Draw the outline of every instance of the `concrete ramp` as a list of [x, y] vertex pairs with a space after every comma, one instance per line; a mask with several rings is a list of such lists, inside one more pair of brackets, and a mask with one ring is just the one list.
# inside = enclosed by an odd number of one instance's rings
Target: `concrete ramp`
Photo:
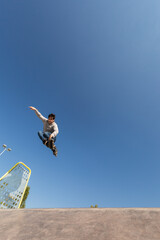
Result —
[[116, 209], [101, 208], [95, 209], [88, 208], [84, 209], [30, 209], [0, 210], [0, 240], [160, 240], [160, 208], [141, 208], [137, 209], [133, 208], [114, 208]]

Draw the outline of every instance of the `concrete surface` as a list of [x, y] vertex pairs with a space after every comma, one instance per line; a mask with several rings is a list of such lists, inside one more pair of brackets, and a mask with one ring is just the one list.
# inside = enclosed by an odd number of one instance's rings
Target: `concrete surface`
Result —
[[101, 208], [95, 209], [88, 208], [84, 209], [30, 209], [0, 210], [0, 240], [66, 240], [160, 240], [160, 208], [141, 208], [137, 209], [133, 208]]

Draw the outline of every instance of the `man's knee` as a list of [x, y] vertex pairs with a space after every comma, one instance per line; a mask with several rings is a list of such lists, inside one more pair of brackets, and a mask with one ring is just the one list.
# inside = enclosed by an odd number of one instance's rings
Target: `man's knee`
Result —
[[43, 132], [42, 131], [38, 131], [38, 135], [42, 140]]

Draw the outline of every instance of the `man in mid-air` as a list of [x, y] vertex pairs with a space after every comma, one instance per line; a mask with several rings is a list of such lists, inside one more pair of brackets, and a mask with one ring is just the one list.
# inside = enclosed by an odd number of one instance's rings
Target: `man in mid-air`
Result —
[[53, 153], [56, 157], [58, 152], [55, 145], [56, 137], [59, 132], [57, 124], [55, 122], [55, 114], [52, 113], [48, 115], [48, 119], [43, 116], [42, 115], [37, 109], [31, 106], [29, 108], [32, 110], [34, 110], [37, 116], [42, 120], [43, 124], [43, 131], [39, 131], [38, 134], [38, 135], [42, 141], [44, 145], [45, 145], [50, 148], [53, 152]]

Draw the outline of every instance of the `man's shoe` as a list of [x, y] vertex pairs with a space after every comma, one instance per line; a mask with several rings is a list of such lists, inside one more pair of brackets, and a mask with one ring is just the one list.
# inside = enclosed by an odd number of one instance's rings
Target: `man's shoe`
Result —
[[55, 147], [54, 140], [52, 138], [50, 141], [50, 147], [53, 151], [54, 150], [56, 146]]
[[43, 144], [47, 146], [48, 141], [47, 140], [43, 140]]
[[58, 151], [56, 147], [52, 150], [53, 152], [53, 156], [54, 154], [57, 158]]

